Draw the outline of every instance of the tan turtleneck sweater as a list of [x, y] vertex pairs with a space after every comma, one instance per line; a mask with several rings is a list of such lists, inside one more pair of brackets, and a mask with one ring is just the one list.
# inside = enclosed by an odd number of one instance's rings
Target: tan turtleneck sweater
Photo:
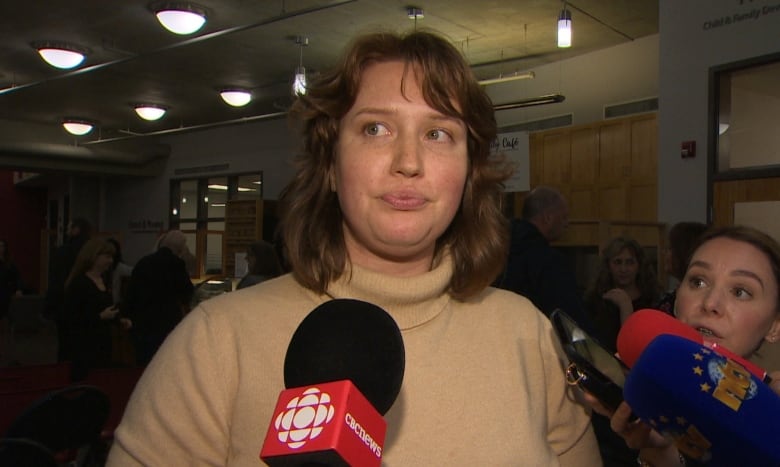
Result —
[[300, 286], [290, 275], [210, 299], [190, 313], [168, 338], [139, 381], [120, 425], [109, 458], [108, 466], [139, 465], [157, 466], [194, 465], [260, 466], [259, 454], [283, 381], [283, 362], [291, 336], [302, 319], [319, 304], [331, 298], [355, 298], [377, 304], [391, 314], [403, 332], [407, 366], [400, 395], [385, 417], [389, 426], [381, 463], [388, 467], [473, 465], [541, 467], [602, 465], [586, 409], [574, 402], [565, 382], [562, 359], [548, 321], [529, 301], [513, 293], [490, 288], [468, 302], [456, 301], [445, 293], [453, 267], [448, 258], [431, 272], [412, 278], [397, 278], [355, 268], [350, 281], [343, 279], [331, 285], [328, 296], [319, 296]]

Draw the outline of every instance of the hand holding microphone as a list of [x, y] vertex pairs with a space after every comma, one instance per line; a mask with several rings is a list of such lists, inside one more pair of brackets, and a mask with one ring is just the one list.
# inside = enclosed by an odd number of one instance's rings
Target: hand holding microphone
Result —
[[780, 398], [765, 382], [767, 373], [750, 362], [719, 346], [705, 344], [701, 336], [696, 330], [657, 310], [639, 310], [625, 322], [618, 337], [617, 345], [620, 356], [631, 369], [624, 384], [624, 397], [635, 413], [656, 430], [674, 440], [678, 449], [690, 457], [718, 466], [751, 465], [780, 465], [780, 446], [777, 433], [777, 422], [780, 418]]
[[370, 303], [349, 299], [335, 299], [319, 305], [303, 320], [293, 335], [284, 362], [285, 389], [280, 395], [259, 457], [270, 466], [326, 465], [339, 466], [380, 466], [387, 424], [381, 416], [391, 407], [400, 391], [405, 365], [404, 347], [400, 332], [394, 320], [384, 310]]

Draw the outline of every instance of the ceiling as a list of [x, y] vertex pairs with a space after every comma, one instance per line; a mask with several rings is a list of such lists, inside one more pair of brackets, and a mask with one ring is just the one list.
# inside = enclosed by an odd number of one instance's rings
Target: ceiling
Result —
[[[74, 2], [55, 0], [18, 1], [0, 17], [0, 167], [41, 171], [93, 167], [121, 166], [126, 173], [167, 155], [165, 147], [158, 144], [159, 137], [198, 129], [281, 116], [291, 102], [290, 84], [301, 53], [294, 37], [306, 36], [310, 44], [301, 51], [308, 74], [329, 67], [352, 36], [362, 32], [378, 30], [405, 31], [417, 27], [437, 30], [460, 47], [479, 79], [496, 78], [658, 33], [658, 0], [576, 0], [567, 4], [573, 19], [573, 47], [564, 50], [556, 47], [556, 19], [564, 3], [558, 0], [420, 0], [416, 5], [424, 10], [425, 17], [414, 22], [405, 15], [409, 1], [387, 0], [196, 0], [207, 11], [208, 21], [201, 30], [189, 36], [176, 36], [161, 27], [150, 8], [150, 0], [81, 0]], [[73, 71], [58, 70], [42, 62], [30, 43], [43, 40], [68, 41], [91, 50], [84, 63]], [[224, 87], [250, 88], [254, 99], [247, 107], [233, 108], [222, 102], [217, 92]], [[95, 121], [98, 127], [85, 137], [67, 135], [59, 124], [65, 116]], [[166, 106], [169, 112], [158, 122], [146, 122], [136, 116], [131, 104], [144, 102]]]

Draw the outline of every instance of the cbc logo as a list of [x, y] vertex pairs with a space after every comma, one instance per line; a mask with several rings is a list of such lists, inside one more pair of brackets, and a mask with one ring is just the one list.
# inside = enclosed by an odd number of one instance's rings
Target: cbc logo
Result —
[[278, 414], [275, 420], [275, 426], [279, 441], [286, 444], [292, 449], [300, 448], [309, 440], [314, 439], [321, 434], [326, 424], [330, 422], [334, 414], [334, 408], [331, 403], [330, 394], [321, 392], [318, 388], [313, 387], [304, 391], [301, 396], [295, 397], [288, 402], [285, 410]]

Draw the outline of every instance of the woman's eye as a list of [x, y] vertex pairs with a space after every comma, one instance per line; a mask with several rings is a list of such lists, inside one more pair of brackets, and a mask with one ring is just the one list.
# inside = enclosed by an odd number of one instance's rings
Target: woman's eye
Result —
[[433, 129], [428, 132], [428, 139], [439, 141], [443, 141], [451, 139], [450, 134], [445, 131], [441, 129]]
[[741, 287], [736, 287], [733, 291], [734, 296], [741, 299], [745, 299], [750, 298], [752, 297], [752, 293], [746, 289]]
[[698, 277], [693, 277], [688, 280], [689, 285], [694, 288], [699, 288], [704, 287], [705, 283], [703, 279]]
[[389, 132], [385, 126], [380, 123], [374, 122], [367, 125], [364, 130], [367, 135], [372, 136], [378, 136], [388, 134]]

